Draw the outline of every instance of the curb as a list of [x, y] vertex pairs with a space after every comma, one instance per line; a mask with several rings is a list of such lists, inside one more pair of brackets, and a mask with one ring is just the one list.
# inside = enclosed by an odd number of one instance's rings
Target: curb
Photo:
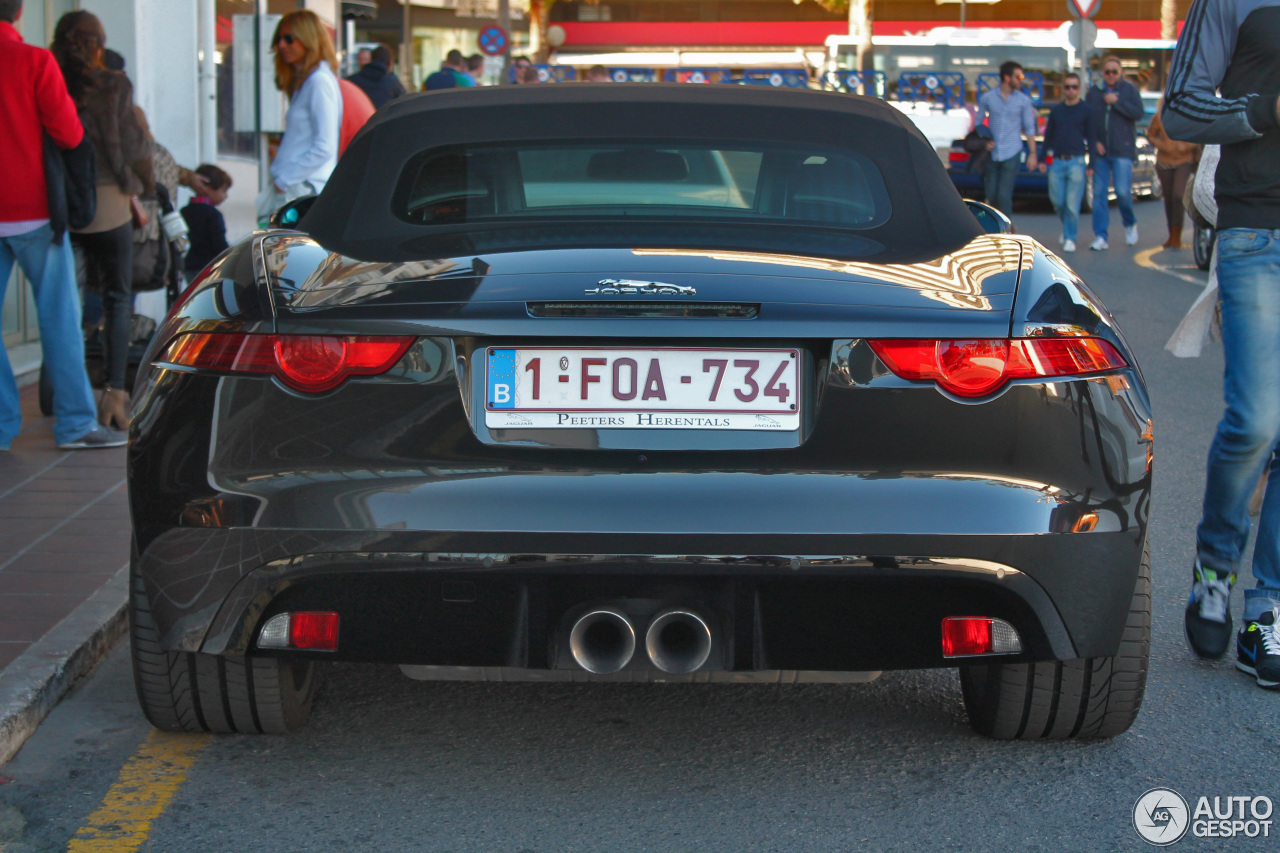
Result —
[[127, 631], [128, 564], [126, 564], [101, 588], [44, 636], [9, 664], [0, 675], [0, 768], [13, 757], [46, 716], [80, 679], [90, 673]]

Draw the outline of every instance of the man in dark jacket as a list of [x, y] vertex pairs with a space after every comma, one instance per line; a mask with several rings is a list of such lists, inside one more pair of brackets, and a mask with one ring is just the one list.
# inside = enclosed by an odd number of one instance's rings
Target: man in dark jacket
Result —
[[1136, 122], [1144, 113], [1142, 99], [1136, 87], [1124, 79], [1120, 59], [1109, 55], [1103, 62], [1101, 87], [1091, 87], [1086, 99], [1092, 114], [1091, 166], [1093, 171], [1094, 200], [1091, 223], [1096, 238], [1089, 248], [1096, 251], [1107, 249], [1110, 215], [1107, 201], [1110, 183], [1114, 183], [1127, 245], [1132, 246], [1138, 242], [1138, 230], [1132, 202], [1132, 177], [1133, 161], [1136, 154]]
[[385, 45], [380, 45], [372, 51], [371, 61], [366, 64], [356, 73], [346, 79], [358, 86], [369, 98], [376, 110], [389, 101], [407, 93], [401, 82], [391, 71], [392, 59], [391, 51]]
[[[46, 134], [62, 150], [79, 146], [85, 133], [56, 62], [49, 50], [25, 44], [14, 26], [22, 11], [22, 0], [0, 0], [0, 97], [0, 182], [0, 302], [15, 263], [23, 270], [31, 286], [38, 315], [45, 375], [54, 387], [55, 440], [61, 449], [76, 449], [119, 446], [127, 443], [127, 435], [96, 424], [96, 407], [86, 371], [79, 296], [69, 240], [55, 240], [51, 226], [43, 141]], [[0, 450], [7, 450], [22, 426], [19, 400], [13, 371], [0, 349]]]
[[1192, 592], [1184, 614], [1186, 635], [1195, 654], [1214, 659], [1226, 653], [1233, 629], [1228, 603], [1249, 535], [1249, 502], [1262, 473], [1270, 468], [1252, 561], [1256, 589], [1245, 589], [1242, 627], [1236, 636], [1237, 668], [1253, 675], [1260, 687], [1280, 688], [1280, 465], [1277, 449], [1280, 444], [1280, 225], [1280, 0], [1195, 0], [1171, 63], [1162, 117], [1165, 132], [1174, 139], [1222, 146], [1214, 193], [1218, 202], [1216, 266], [1222, 322], [1225, 410], [1210, 448], [1201, 522], [1197, 529]]

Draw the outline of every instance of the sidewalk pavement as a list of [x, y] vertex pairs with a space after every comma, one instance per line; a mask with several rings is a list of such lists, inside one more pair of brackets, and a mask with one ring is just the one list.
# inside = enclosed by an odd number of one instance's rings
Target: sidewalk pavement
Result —
[[125, 448], [62, 451], [55, 447], [51, 419], [40, 415], [35, 384], [21, 392], [24, 429], [7, 452], [0, 452], [0, 767], [9, 760], [58, 700], [104, 656], [125, 631], [130, 522], [125, 485]]

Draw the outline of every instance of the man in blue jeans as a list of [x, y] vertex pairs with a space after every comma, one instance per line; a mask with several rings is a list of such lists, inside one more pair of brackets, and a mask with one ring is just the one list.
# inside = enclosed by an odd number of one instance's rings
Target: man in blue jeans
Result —
[[1092, 113], [1092, 157], [1094, 200], [1092, 207], [1092, 226], [1096, 238], [1089, 249], [1099, 251], [1108, 249], [1110, 213], [1108, 202], [1109, 185], [1113, 182], [1128, 246], [1134, 246], [1138, 240], [1138, 232], [1132, 197], [1132, 179], [1133, 161], [1136, 154], [1136, 121], [1144, 115], [1144, 109], [1140, 94], [1134, 85], [1123, 79], [1122, 67], [1119, 58], [1110, 55], [1104, 60], [1101, 87], [1091, 87], [1086, 100]]
[[1024, 134], [1030, 146], [1026, 161], [1028, 171], [1036, 170], [1036, 122], [1034, 106], [1030, 98], [1022, 89], [1024, 74], [1021, 64], [1007, 60], [1000, 67], [1001, 86], [987, 91], [979, 100], [975, 126], [980, 125], [987, 120], [991, 138], [987, 146], [991, 154], [984, 173], [984, 189], [987, 203], [996, 207], [1008, 216], [1012, 216], [1012, 198], [1016, 179], [1022, 159]]
[[1218, 247], [1217, 271], [1222, 314], [1226, 409], [1210, 449], [1202, 519], [1197, 529], [1192, 591], [1185, 613], [1186, 638], [1200, 657], [1217, 658], [1227, 652], [1233, 630], [1228, 601], [1249, 536], [1249, 501], [1264, 468], [1271, 472], [1260, 515], [1252, 567], [1257, 588], [1246, 590], [1242, 626], [1236, 637], [1237, 667], [1253, 676], [1261, 687], [1280, 688], [1280, 474], [1277, 450], [1280, 445], [1280, 0], [1196, 0], [1189, 14], [1171, 66], [1162, 119], [1171, 138], [1223, 145], [1216, 176]]
[[1075, 252], [1079, 214], [1085, 188], [1086, 172], [1085, 162], [1092, 131], [1091, 111], [1081, 98], [1081, 83], [1079, 75], [1068, 72], [1063, 79], [1064, 101], [1051, 108], [1046, 125], [1043, 145], [1047, 159], [1053, 160], [1047, 169], [1050, 201], [1062, 222], [1062, 244], [1064, 252]]
[[[84, 365], [84, 340], [80, 325], [81, 311], [69, 238], [64, 234], [54, 237], [45, 179], [43, 138], [46, 133], [60, 148], [72, 148], [80, 144], [84, 132], [57, 64], [48, 50], [24, 44], [14, 25], [21, 13], [23, 0], [0, 0], [0, 107], [0, 127], [6, 128], [0, 139], [0, 299], [1, 303], [15, 263], [24, 271], [34, 293], [46, 373], [54, 387], [55, 440], [61, 449], [79, 449], [118, 446], [127, 442], [127, 436], [96, 424], [96, 408]], [[0, 347], [0, 450], [7, 450], [21, 429], [21, 412], [15, 379], [6, 352]]]

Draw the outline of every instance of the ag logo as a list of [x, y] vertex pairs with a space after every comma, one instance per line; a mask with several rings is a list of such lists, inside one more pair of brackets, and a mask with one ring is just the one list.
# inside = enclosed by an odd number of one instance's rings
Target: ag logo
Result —
[[1133, 814], [1133, 823], [1136, 830], [1145, 841], [1157, 846], [1165, 846], [1175, 843], [1183, 837], [1189, 827], [1189, 809], [1187, 803], [1177, 792], [1167, 788], [1154, 788], [1143, 794], [1135, 804]]

